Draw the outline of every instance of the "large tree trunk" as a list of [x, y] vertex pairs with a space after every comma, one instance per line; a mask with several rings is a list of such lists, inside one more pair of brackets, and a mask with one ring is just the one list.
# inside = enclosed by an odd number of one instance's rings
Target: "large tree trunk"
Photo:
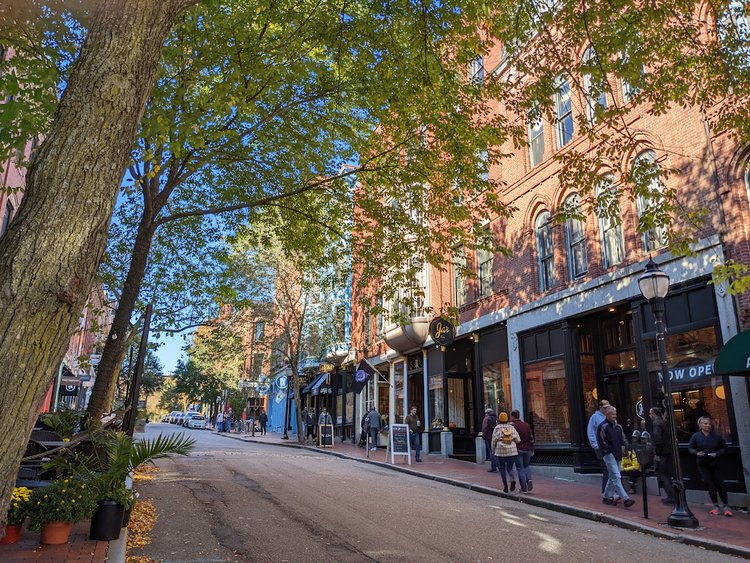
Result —
[[84, 304], [106, 244], [107, 231], [126, 160], [135, 138], [142, 112], [157, 71], [161, 46], [177, 16], [191, 3], [187, 0], [102, 0], [96, 4], [88, 36], [72, 72], [48, 135], [29, 171], [25, 195], [17, 216], [0, 242], [0, 365], [3, 369], [3, 391], [0, 396], [0, 530], [4, 528], [8, 504], [22, 455], [51, 375], [57, 369]]
[[101, 418], [102, 413], [109, 410], [109, 404], [112, 399], [120, 368], [127, 349], [132, 317], [145, 273], [154, 232], [152, 217], [145, 205], [134, 246], [128, 272], [113, 321], [97, 370], [97, 375], [87, 410], [87, 416], [94, 423]]

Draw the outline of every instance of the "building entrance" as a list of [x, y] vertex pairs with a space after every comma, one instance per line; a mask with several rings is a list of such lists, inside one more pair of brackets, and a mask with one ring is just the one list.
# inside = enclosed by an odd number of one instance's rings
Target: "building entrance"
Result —
[[606, 378], [605, 383], [606, 394], [604, 398], [617, 408], [617, 421], [623, 428], [629, 440], [634, 430], [640, 430], [645, 429], [645, 420], [647, 413], [644, 406], [642, 388], [637, 371]]

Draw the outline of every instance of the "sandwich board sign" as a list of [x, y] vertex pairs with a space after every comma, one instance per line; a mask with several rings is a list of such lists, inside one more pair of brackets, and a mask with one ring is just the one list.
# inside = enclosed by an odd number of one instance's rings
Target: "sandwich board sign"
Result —
[[331, 424], [319, 424], [318, 432], [320, 447], [334, 447], [334, 426]]
[[409, 436], [409, 428], [407, 424], [393, 424], [389, 426], [388, 450], [386, 453], [386, 461], [387, 461], [389, 451], [391, 456], [391, 463], [395, 465], [395, 456], [400, 455], [406, 456], [407, 462], [411, 466], [411, 450]]

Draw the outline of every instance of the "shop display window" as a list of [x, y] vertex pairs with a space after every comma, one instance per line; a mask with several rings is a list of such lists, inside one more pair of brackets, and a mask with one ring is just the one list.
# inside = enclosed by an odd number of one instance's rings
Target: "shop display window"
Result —
[[388, 382], [378, 382], [377, 409], [381, 416], [381, 420], [386, 424], [390, 424], [389, 415], [390, 411], [389, 404], [389, 395], [390, 387]]
[[507, 360], [483, 366], [483, 381], [484, 387], [483, 391], [485, 408], [492, 408], [496, 413], [501, 410], [510, 411], [512, 407], [512, 400], [510, 380], [509, 365]]
[[598, 398], [596, 373], [594, 356], [589, 354], [581, 354], [580, 359], [584, 412], [587, 420], [598, 408]]
[[428, 397], [429, 401], [429, 411], [431, 419], [430, 429], [442, 429], [445, 425], [444, 399], [443, 386], [443, 374], [431, 375], [429, 379]]
[[402, 423], [405, 414], [404, 409], [405, 390], [404, 383], [404, 362], [399, 362], [395, 364], [394, 390], [395, 402], [395, 410], [393, 423]]
[[[683, 443], [689, 441], [692, 434], [698, 431], [697, 420], [703, 416], [708, 416], [713, 419], [716, 430], [729, 442], [733, 440], [727, 403], [729, 392], [724, 383], [724, 378], [713, 373], [713, 364], [718, 352], [718, 342], [715, 326], [702, 329], [667, 335], [665, 340], [672, 392], [672, 400], [675, 412], [675, 423], [678, 440]], [[660, 370], [655, 340], [646, 341], [649, 370], [655, 379], [660, 380]]]
[[525, 364], [525, 373], [528, 413], [527, 421], [532, 425], [536, 443], [545, 444], [570, 444], [570, 424], [568, 395], [565, 368], [563, 359], [552, 359]]

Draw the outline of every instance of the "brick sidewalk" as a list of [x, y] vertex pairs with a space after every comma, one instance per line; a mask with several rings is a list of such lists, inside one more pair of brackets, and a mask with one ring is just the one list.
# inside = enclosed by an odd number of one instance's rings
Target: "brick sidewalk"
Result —
[[[649, 519], [644, 519], [641, 494], [633, 495], [636, 505], [627, 510], [622, 505], [615, 507], [602, 505], [600, 490], [597, 485], [570, 481], [566, 479], [537, 475], [533, 476], [534, 489], [532, 493], [501, 493], [502, 483], [498, 473], [487, 473], [488, 464], [478, 464], [445, 458], [435, 454], [421, 456], [424, 463], [407, 465], [405, 460], [397, 458], [395, 466], [386, 462], [385, 448], [380, 448], [374, 452], [369, 452], [369, 461], [437, 480], [491, 494], [607, 523], [666, 537], [670, 539], [703, 546], [709, 549], [734, 553], [750, 559], [750, 517], [745, 510], [734, 510], [734, 517], [714, 516], [709, 515], [710, 504], [706, 493], [706, 504], [700, 505], [693, 503], [689, 506], [699, 520], [700, 526], [697, 530], [676, 529], [666, 524], [671, 507], [661, 504], [659, 496], [653, 495], [648, 496]], [[341, 444], [337, 443], [334, 448], [307, 448], [326, 454], [361, 460], [365, 460], [368, 452], [354, 444], [348, 443]], [[225, 436], [240, 440], [296, 447], [301, 447], [296, 441], [296, 436], [290, 436], [290, 440], [281, 440], [280, 435], [274, 433], [254, 437], [232, 433]]]
[[68, 544], [56, 546], [39, 546], [39, 532], [32, 532], [24, 528], [18, 543], [7, 545], [0, 545], [0, 560], [4, 563], [25, 563], [29, 562], [46, 563], [100, 563], [106, 561], [109, 542], [88, 540], [90, 521], [83, 521], [73, 526]]

